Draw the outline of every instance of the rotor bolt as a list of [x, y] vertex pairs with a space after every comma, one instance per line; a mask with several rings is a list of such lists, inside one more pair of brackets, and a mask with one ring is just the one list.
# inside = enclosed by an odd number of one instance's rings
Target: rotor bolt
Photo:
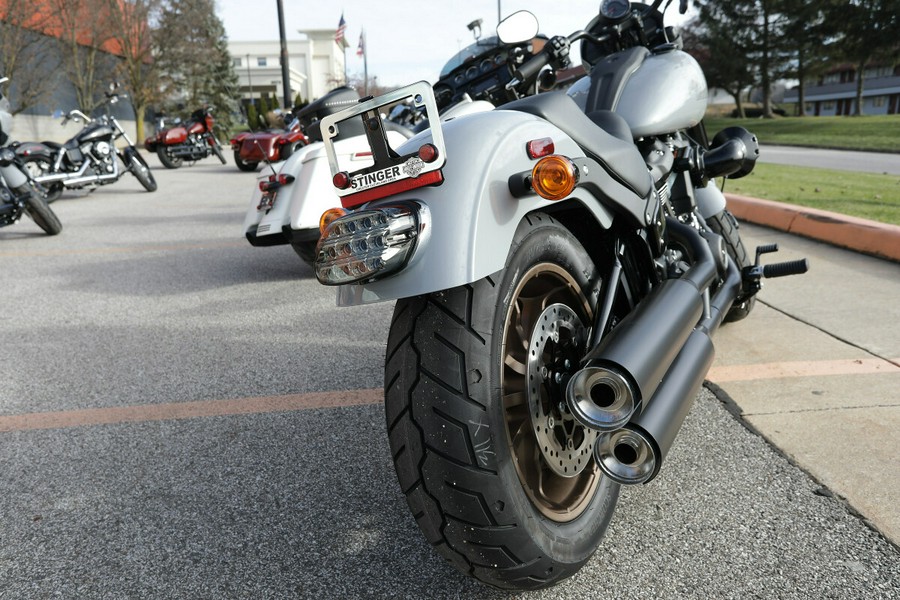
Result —
[[554, 427], [555, 423], [554, 418], [551, 416], [549, 416], [547, 421], [548, 425], [548, 427], [552, 429]]
[[542, 366], [540, 370], [540, 374], [542, 378], [546, 380], [547, 379], [549, 375], [549, 371], [546, 366]]

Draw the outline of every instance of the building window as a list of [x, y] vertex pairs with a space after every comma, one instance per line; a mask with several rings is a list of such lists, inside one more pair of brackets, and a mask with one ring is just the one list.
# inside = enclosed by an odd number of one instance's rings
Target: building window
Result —
[[834, 101], [827, 101], [823, 103], [823, 110], [833, 110], [835, 106], [835, 105]]
[[886, 105], [887, 96], [875, 96], [872, 100], [872, 107], [882, 107]]
[[815, 107], [813, 103], [812, 102], [809, 102], [805, 103], [805, 111], [808, 113], [813, 111]]
[[893, 67], [875, 67], [873, 68], [869, 68], [864, 71], [864, 77], [867, 79], [871, 79], [883, 77], [890, 77], [893, 73]]
[[841, 73], [831, 73], [824, 76], [822, 80], [823, 84], [835, 83], [839, 83], [841, 80]]
[[267, 61], [266, 57], [258, 57], [257, 60], [257, 65], [261, 67], [265, 67], [267, 65]]
[[241, 67], [242, 65], [242, 59], [239, 57], [234, 57], [233, 60], [233, 66], [236, 67]]

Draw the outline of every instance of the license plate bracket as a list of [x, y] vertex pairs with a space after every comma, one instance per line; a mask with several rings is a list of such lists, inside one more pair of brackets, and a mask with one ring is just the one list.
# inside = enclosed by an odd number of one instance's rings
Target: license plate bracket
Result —
[[[426, 185], [440, 184], [443, 180], [442, 169], [446, 161], [446, 151], [437, 107], [431, 85], [423, 80], [375, 98], [365, 99], [356, 105], [323, 118], [321, 122], [322, 136], [337, 193], [344, 207], [352, 207], [380, 198]], [[381, 109], [405, 101], [417, 110], [424, 110], [429, 124], [430, 140], [423, 136], [422, 144], [401, 154], [391, 147], [387, 137]], [[375, 164], [354, 170], [340, 163], [334, 144], [347, 138], [346, 131], [359, 132], [359, 120]], [[345, 127], [345, 136], [341, 137], [341, 126]], [[354, 127], [353, 119], [358, 120]]]

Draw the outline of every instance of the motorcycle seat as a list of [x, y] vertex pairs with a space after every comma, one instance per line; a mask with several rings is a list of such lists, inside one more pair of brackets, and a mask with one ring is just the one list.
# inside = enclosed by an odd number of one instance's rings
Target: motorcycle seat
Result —
[[[592, 117], [583, 113], [573, 99], [563, 92], [549, 92], [517, 100], [504, 105], [501, 110], [517, 110], [538, 116], [554, 124], [573, 139], [585, 152], [591, 158], [597, 161], [615, 179], [643, 198], [651, 192], [652, 182], [644, 160], [639, 151], [630, 138], [630, 129], [627, 134], [621, 127], [628, 128], [627, 123], [619, 123], [615, 116], [592, 113]], [[610, 111], [597, 111], [597, 113], [605, 113]], [[621, 136], [629, 136], [625, 140]]]

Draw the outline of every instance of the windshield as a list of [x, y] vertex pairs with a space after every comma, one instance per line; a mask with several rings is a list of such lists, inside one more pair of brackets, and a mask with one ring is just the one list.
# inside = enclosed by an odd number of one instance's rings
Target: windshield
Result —
[[440, 73], [439, 78], [442, 78], [460, 66], [474, 59], [484, 53], [497, 48], [502, 44], [497, 36], [492, 36], [473, 43], [457, 53], [445, 64]]

